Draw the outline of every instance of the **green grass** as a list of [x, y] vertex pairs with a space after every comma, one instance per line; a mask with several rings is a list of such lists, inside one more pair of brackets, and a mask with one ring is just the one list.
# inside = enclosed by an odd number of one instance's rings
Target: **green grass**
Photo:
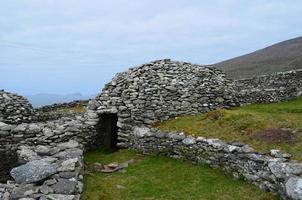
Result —
[[86, 107], [82, 105], [76, 105], [76, 106], [69, 108], [65, 108], [57, 109], [56, 112], [63, 113], [70, 113], [68, 112], [77, 113], [82, 113], [86, 112]]
[[107, 164], [114, 161], [121, 162], [131, 159], [135, 159], [134, 163], [129, 165], [127, 172], [123, 173], [119, 172], [111, 174], [106, 174], [93, 171], [85, 170], [86, 174], [84, 177], [84, 192], [81, 199], [84, 200], [243, 200], [247, 199], [260, 200], [273, 200], [278, 198], [268, 193], [262, 191], [255, 186], [239, 180], [234, 180], [219, 170], [209, 168], [208, 166], [197, 166], [185, 161], [175, 160], [157, 155], [145, 156], [129, 150], [122, 150], [112, 153], [101, 151], [90, 152], [85, 154], [85, 161], [88, 166], [96, 162]]
[[[217, 138], [229, 141], [236, 141], [243, 142], [260, 151], [267, 152], [271, 149], [279, 149], [285, 152], [292, 154], [293, 158], [302, 161], [302, 98], [297, 99], [292, 101], [279, 103], [267, 104], [257, 104], [244, 106], [228, 110], [223, 109], [193, 116], [181, 116], [164, 122], [159, 124], [155, 124], [154, 126], [165, 131], [180, 131], [190, 135], [207, 137], [208, 138]], [[297, 141], [293, 144], [282, 143], [274, 144], [269, 143], [256, 139], [255, 135], [260, 131], [264, 129], [269, 129], [272, 128], [281, 128], [298, 129]]]

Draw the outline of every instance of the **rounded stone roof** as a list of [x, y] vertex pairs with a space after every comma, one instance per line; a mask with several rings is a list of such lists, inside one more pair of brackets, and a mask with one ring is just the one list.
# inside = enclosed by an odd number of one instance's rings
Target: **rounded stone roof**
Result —
[[28, 102], [26, 98], [23, 97], [16, 94], [10, 93], [3, 90], [0, 90], [0, 122], [2, 122], [10, 124], [17, 124], [25, 122], [30, 122], [32, 117], [33, 111], [32, 105]]
[[185, 114], [194, 114], [203, 112], [220, 107], [228, 107], [237, 105], [237, 99], [232, 86], [233, 82], [226, 78], [225, 74], [214, 68], [185, 62], [173, 61], [168, 59], [151, 62], [131, 69], [125, 72], [117, 74], [110, 83], [106, 84], [101, 94], [95, 98], [99, 113], [117, 113], [119, 118], [119, 122], [125, 122], [140, 124], [140, 123], [147, 124]]

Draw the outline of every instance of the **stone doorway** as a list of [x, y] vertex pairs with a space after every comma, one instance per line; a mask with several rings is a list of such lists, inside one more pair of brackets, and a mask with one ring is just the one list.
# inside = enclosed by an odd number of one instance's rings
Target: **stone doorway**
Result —
[[10, 170], [13, 168], [18, 166], [18, 160], [17, 153], [12, 151], [13, 152], [4, 152], [6, 153], [0, 152], [0, 159], [1, 157], [0, 164], [0, 183], [6, 183], [7, 180], [12, 180], [12, 178], [10, 175]]
[[117, 124], [118, 119], [117, 114], [113, 114], [109, 113], [111, 114], [101, 114], [99, 124], [97, 125], [98, 139], [98, 143], [99, 147], [110, 150], [113, 150], [117, 148], [118, 129]]

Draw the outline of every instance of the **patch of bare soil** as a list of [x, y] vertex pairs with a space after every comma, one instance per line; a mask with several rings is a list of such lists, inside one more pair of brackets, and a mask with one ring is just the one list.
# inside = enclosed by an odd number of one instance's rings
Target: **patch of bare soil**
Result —
[[282, 144], [280, 143], [287, 144], [292, 144], [296, 142], [297, 140], [297, 134], [295, 131], [280, 129], [266, 129], [259, 131], [255, 136], [254, 135], [255, 139], [263, 141], [267, 143], [274, 144]]

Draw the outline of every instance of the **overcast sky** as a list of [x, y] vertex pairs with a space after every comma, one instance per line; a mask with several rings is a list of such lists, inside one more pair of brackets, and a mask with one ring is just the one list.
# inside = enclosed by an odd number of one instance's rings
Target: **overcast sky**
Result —
[[202, 0], [67, 0], [1, 0], [0, 5], [0, 88], [22, 94], [49, 93], [57, 93], [62, 94], [79, 92], [85, 94], [91, 94], [98, 93], [105, 83], [111, 80], [112, 76], [131, 67], [157, 59], [168, 58], [202, 64], [210, 64], [247, 53], [277, 42], [295, 37], [302, 36], [302, 0]]

